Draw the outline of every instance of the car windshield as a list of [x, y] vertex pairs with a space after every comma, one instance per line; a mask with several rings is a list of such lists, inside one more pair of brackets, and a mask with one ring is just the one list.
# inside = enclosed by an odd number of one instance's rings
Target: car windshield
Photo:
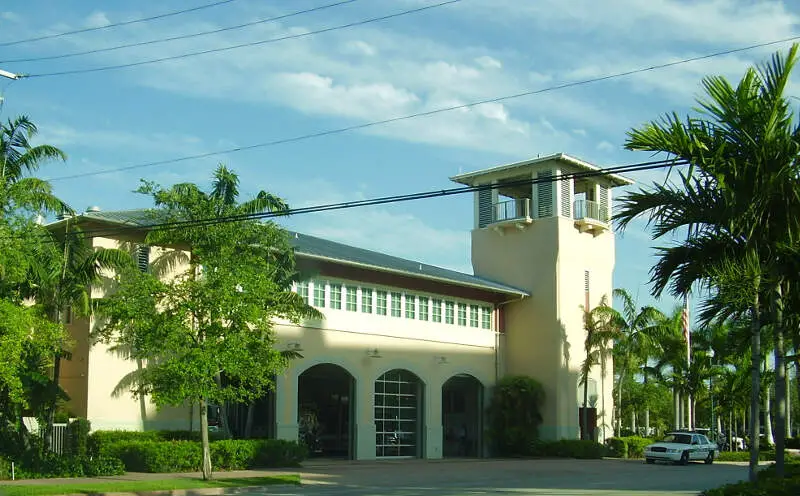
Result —
[[663, 440], [663, 442], [670, 443], [687, 444], [691, 444], [691, 439], [692, 439], [691, 435], [687, 434], [668, 434]]

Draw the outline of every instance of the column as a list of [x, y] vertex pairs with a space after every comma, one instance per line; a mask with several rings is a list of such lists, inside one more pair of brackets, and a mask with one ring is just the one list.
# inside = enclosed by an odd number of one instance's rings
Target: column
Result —
[[374, 381], [370, 373], [365, 373], [356, 378], [356, 389], [354, 410], [355, 424], [354, 429], [355, 437], [354, 441], [355, 449], [355, 458], [358, 460], [372, 460], [376, 458], [376, 431], [374, 417]]
[[423, 435], [423, 457], [427, 459], [439, 459], [443, 457], [443, 436], [442, 413], [442, 388], [443, 384], [439, 381], [430, 381], [430, 383], [425, 385], [424, 400], [424, 419], [420, 419], [425, 423], [422, 429]]
[[290, 371], [288, 371], [276, 377], [276, 406], [275, 410], [276, 424], [276, 438], [285, 440], [298, 441], [298, 412], [297, 408], [298, 392], [297, 377]]

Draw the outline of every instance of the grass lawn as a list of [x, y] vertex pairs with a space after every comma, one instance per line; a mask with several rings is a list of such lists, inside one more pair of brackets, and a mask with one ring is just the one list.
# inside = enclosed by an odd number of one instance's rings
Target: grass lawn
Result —
[[85, 483], [42, 485], [0, 485], [0, 493], [4, 496], [29, 496], [75, 494], [93, 494], [107, 492], [136, 492], [181, 489], [216, 488], [228, 488], [254, 486], [263, 486], [281, 484], [300, 484], [300, 475], [277, 475], [278, 476], [215, 479], [210, 481], [204, 481], [200, 479], [178, 478], [165, 480], [139, 481], [114, 481], [99, 483]]

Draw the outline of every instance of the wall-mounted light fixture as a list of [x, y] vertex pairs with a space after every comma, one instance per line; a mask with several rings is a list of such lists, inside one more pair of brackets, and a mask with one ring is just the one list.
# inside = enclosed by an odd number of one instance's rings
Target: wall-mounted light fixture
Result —
[[437, 364], [447, 364], [448, 362], [447, 357], [445, 356], [435, 356], [434, 359]]
[[366, 352], [367, 356], [371, 358], [381, 358], [382, 356], [377, 348], [368, 348]]
[[287, 350], [296, 352], [303, 351], [301, 344], [298, 342], [290, 342], [288, 343], [287, 344]]

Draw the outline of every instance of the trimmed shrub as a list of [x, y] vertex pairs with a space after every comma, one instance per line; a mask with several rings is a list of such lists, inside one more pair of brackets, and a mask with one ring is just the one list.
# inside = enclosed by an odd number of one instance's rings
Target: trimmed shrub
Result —
[[[750, 454], [749, 451], [737, 451], [735, 452], [721, 451], [715, 460], [719, 461], [740, 462], [748, 462], [750, 458]], [[775, 451], [759, 451], [759, 461], [775, 461]]]
[[0, 480], [11, 480], [11, 462], [7, 459], [1, 456], [0, 457]]
[[725, 485], [718, 488], [708, 490], [701, 493], [704, 496], [795, 496], [800, 493], [800, 462], [796, 461], [792, 458], [787, 458], [785, 466], [785, 477], [781, 479], [775, 477], [774, 464], [758, 472], [756, 483], [744, 482]]
[[635, 436], [627, 436], [625, 437], [615, 437], [609, 438], [606, 442], [609, 452], [609, 456], [621, 458], [643, 458], [644, 447], [655, 442], [651, 439]]
[[[95, 431], [89, 437], [88, 445], [89, 453], [94, 454], [102, 454], [106, 452], [106, 446], [120, 442], [137, 441], [191, 441], [200, 442], [200, 431], [163, 430], [157, 431], [140, 431], [110, 430], [108, 431]], [[209, 432], [209, 440], [213, 441], [224, 438], [220, 432]]]
[[[83, 456], [59, 455], [52, 453], [33, 454], [28, 452], [15, 466], [15, 478], [20, 479], [55, 478], [90, 477], [121, 475], [125, 473], [122, 461], [116, 458], [104, 456], [91, 458]], [[10, 462], [8, 477], [10, 479]], [[1, 480], [4, 474], [0, 474]]]
[[[104, 451], [122, 460], [127, 471], [138, 472], [161, 473], [195, 471], [200, 470], [202, 459], [202, 448], [200, 442], [188, 441], [122, 441], [105, 445]], [[237, 470], [255, 468], [290, 467], [296, 466], [307, 457], [306, 449], [295, 442], [280, 440], [264, 439], [262, 440], [224, 440], [210, 443], [212, 466], [215, 470]]]
[[588, 440], [565, 440], [547, 442], [539, 441], [534, 442], [531, 448], [532, 455], [542, 457], [554, 457], [584, 459], [601, 459], [607, 454], [607, 448], [603, 444]]
[[65, 442], [65, 453], [74, 456], [84, 457], [88, 455], [88, 445], [89, 433], [91, 428], [90, 422], [86, 419], [80, 418], [74, 420], [68, 424]]
[[532, 445], [538, 438], [538, 428], [542, 421], [541, 409], [545, 398], [544, 388], [539, 382], [532, 378], [525, 376], [508, 376], [501, 379], [494, 388], [488, 414], [489, 420], [487, 433], [494, 453], [501, 456], [528, 456]]

